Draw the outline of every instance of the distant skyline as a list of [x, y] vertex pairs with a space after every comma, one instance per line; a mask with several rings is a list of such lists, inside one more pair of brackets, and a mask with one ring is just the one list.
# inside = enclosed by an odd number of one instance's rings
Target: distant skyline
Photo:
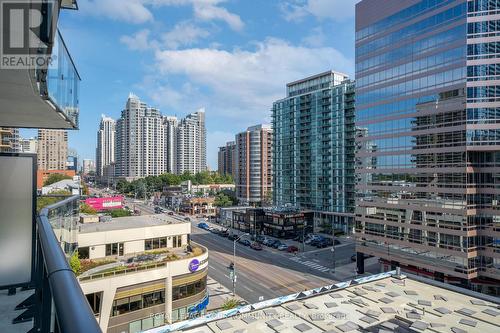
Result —
[[[163, 114], [182, 117], [201, 108], [206, 109], [207, 135], [207, 159], [210, 170], [217, 170], [217, 148], [234, 139], [234, 135], [250, 126], [262, 123], [270, 123], [270, 110], [274, 101], [285, 96], [285, 83], [331, 69], [346, 73], [354, 79], [354, 0], [126, 0], [78, 0], [80, 11], [62, 11], [59, 26], [82, 78], [80, 89], [80, 131], [69, 131], [69, 146], [77, 150], [81, 159], [95, 159], [96, 137], [101, 114], [117, 119], [125, 105], [129, 92], [133, 92], [150, 105], [159, 108]], [[35, 132], [24, 130], [21, 135], [33, 136]]]

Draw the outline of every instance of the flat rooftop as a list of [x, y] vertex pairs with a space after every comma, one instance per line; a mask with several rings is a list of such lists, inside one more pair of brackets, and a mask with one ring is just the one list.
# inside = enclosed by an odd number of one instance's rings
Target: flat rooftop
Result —
[[304, 333], [329, 332], [333, 333], [358, 332], [388, 333], [392, 332], [407, 333], [423, 332], [444, 333], [486, 333], [500, 332], [500, 312], [499, 303], [500, 299], [415, 276], [398, 278], [393, 276], [393, 272], [388, 272], [339, 283], [221, 312], [149, 330], [148, 333], [184, 332], [195, 333], [270, 332], [291, 332]]
[[191, 223], [178, 218], [165, 214], [154, 214], [152, 215], [145, 215], [124, 217], [114, 218], [110, 221], [105, 222], [101, 222], [78, 224], [80, 233], [88, 233], [108, 231], [127, 229], [149, 227], [185, 223]]

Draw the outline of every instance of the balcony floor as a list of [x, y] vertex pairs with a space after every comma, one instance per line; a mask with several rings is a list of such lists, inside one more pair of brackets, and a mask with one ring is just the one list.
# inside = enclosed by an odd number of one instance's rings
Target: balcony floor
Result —
[[15, 310], [16, 306], [30, 296], [35, 291], [31, 290], [23, 291], [19, 288], [17, 288], [17, 294], [10, 296], [8, 294], [8, 290], [0, 290], [0, 332], [5, 333], [11, 333], [28, 332], [33, 326], [32, 320], [27, 322], [16, 324], [12, 324], [12, 320], [21, 314], [24, 310]]

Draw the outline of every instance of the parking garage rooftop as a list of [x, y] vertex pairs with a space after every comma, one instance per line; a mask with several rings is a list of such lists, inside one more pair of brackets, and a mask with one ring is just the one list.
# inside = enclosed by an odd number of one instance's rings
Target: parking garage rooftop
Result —
[[417, 276], [397, 276], [395, 272], [388, 272], [339, 283], [221, 312], [146, 331], [150, 333], [183, 332], [195, 333], [264, 332], [293, 332], [304, 333], [329, 332], [333, 333], [354, 332], [368, 332], [381, 333], [398, 332], [402, 333], [419, 332], [449, 333], [500, 332], [500, 316], [499, 299]]
[[97, 232], [118, 230], [149, 227], [186, 223], [191, 223], [179, 218], [165, 214], [154, 214], [152, 215], [144, 215], [113, 218], [109, 221], [104, 222], [86, 223], [79, 223], [79, 233], [90, 233]]

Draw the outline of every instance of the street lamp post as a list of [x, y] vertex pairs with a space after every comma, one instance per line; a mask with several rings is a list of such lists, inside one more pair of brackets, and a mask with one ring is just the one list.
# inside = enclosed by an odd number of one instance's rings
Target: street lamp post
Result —
[[236, 243], [241, 237], [249, 235], [249, 233], [247, 233], [240, 235], [240, 236], [233, 240], [233, 266], [232, 264], [233, 276], [232, 280], [233, 286], [233, 298], [236, 294], [235, 295], [236, 283], [236, 264], [235, 266], [236, 260]]

